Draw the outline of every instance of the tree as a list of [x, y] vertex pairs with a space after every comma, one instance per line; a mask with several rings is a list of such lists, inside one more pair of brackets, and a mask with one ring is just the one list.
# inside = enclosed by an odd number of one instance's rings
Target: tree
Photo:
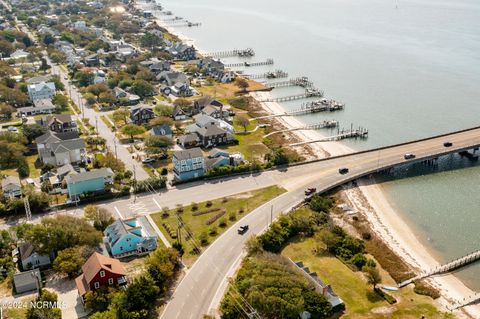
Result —
[[94, 95], [91, 93], [85, 93], [83, 96], [85, 99], [88, 105], [92, 105], [96, 103], [96, 99], [95, 95]]
[[78, 81], [78, 85], [82, 87], [84, 87], [88, 86], [92, 84], [94, 79], [94, 74], [90, 72], [83, 72], [79, 71], [81, 72], [76, 72], [74, 78]]
[[[42, 307], [32, 307], [28, 308], [26, 316], [27, 319], [61, 319], [62, 317], [61, 313], [61, 309], [57, 308], [53, 308], [46, 306]], [[58, 298], [57, 294], [56, 294], [45, 289], [40, 290], [40, 296], [35, 301], [41, 304], [52, 304], [57, 302]]]
[[156, 117], [150, 120], [149, 125], [151, 126], [162, 125], [166, 125], [170, 126], [173, 124], [173, 120], [171, 118], [164, 116], [158, 116], [160, 117]]
[[4, 141], [0, 139], [0, 153], [3, 156], [0, 156], [0, 169], [5, 169], [14, 167], [18, 166], [18, 165], [23, 158], [26, 151], [27, 150], [25, 146], [16, 142], [10, 142]]
[[91, 291], [87, 292], [85, 296], [85, 308], [95, 313], [105, 311], [107, 310], [112, 298], [113, 291], [111, 288], [107, 290], [99, 289], [101, 290]]
[[142, 134], [145, 132], [145, 128], [144, 127], [133, 124], [128, 124], [124, 126], [120, 130], [122, 134], [130, 136], [130, 138], [133, 142], [135, 136]]
[[84, 215], [86, 219], [93, 221], [94, 225], [94, 227], [98, 230], [103, 232], [106, 228], [108, 226], [114, 222], [115, 220], [112, 215], [107, 209], [93, 205], [87, 205], [84, 209]]
[[379, 284], [381, 281], [381, 276], [377, 268], [369, 266], [364, 266], [362, 269], [362, 270], [365, 274], [367, 279], [367, 282], [373, 286], [373, 289], [375, 289], [377, 284]]
[[246, 92], [246, 90], [249, 86], [249, 84], [247, 80], [243, 78], [239, 77], [237, 77], [234, 82], [236, 86], [240, 88], [242, 92]]
[[143, 275], [138, 277], [131, 283], [129, 285], [126, 291], [125, 309], [128, 311], [135, 311], [144, 310], [150, 309], [157, 298], [160, 290], [156, 285], [154, 280], [148, 275]]
[[154, 95], [154, 87], [148, 82], [144, 80], [135, 80], [133, 83], [131, 88], [132, 92], [139, 96], [143, 98], [145, 97]]
[[321, 196], [317, 193], [315, 193], [310, 199], [309, 203], [309, 207], [313, 210], [317, 212], [323, 212], [328, 213], [331, 208], [332, 208], [334, 203], [333, 199], [332, 199], [328, 197]]
[[117, 158], [115, 156], [112, 152], [108, 152], [99, 160], [98, 167], [108, 167], [112, 169], [112, 171], [117, 172], [124, 172], [125, 170], [125, 166], [124, 162]]
[[99, 102], [102, 103], [113, 104], [117, 101], [115, 96], [110, 92], [103, 92], [99, 94]]
[[165, 152], [167, 148], [171, 147], [173, 145], [173, 141], [169, 138], [162, 136], [151, 135], [146, 138], [145, 137], [144, 143], [146, 147], [146, 152], [149, 154], [157, 154]]
[[128, 120], [130, 116], [130, 110], [126, 108], [120, 108], [116, 110], [115, 110], [112, 115], [115, 122], [123, 122], [124, 124], [124, 125], [128, 123]]
[[51, 81], [54, 82], [56, 90], [64, 91], [65, 87], [63, 83], [58, 75], [54, 75], [51, 77]]
[[40, 224], [36, 224], [26, 235], [26, 239], [32, 243], [38, 253], [47, 255], [52, 254], [56, 255], [58, 251], [77, 246], [83, 246], [96, 247], [102, 240], [102, 233], [98, 231], [84, 219], [74, 217], [66, 215], [59, 215], [54, 218], [48, 217], [42, 219]]
[[63, 250], [58, 252], [58, 255], [55, 259], [53, 263], [53, 269], [57, 272], [65, 274], [72, 278], [80, 272], [82, 266], [86, 261], [82, 255], [82, 251], [83, 247], [76, 246], [78, 247], [67, 248]]
[[192, 104], [192, 102], [184, 98], [177, 98], [173, 103], [174, 106], [178, 106], [182, 108], [186, 107], [190, 107]]
[[54, 43], [55, 42], [55, 38], [52, 35], [48, 34], [44, 34], [42, 38], [42, 42], [47, 46]]
[[146, 48], [155, 47], [162, 45], [163, 41], [160, 37], [154, 34], [148, 32], [140, 38], [140, 43], [142, 47], [148, 47]]
[[236, 125], [241, 126], [244, 128], [244, 132], [248, 131], [247, 130], [247, 128], [250, 122], [249, 119], [244, 116], [240, 115], [236, 115], [238, 116], [235, 116]]
[[10, 88], [4, 85], [0, 85], [0, 102], [5, 102], [11, 105], [16, 106], [24, 106], [29, 102], [29, 98], [28, 97], [25, 93], [20, 90], [16, 88]]
[[4, 120], [10, 120], [12, 117], [12, 113], [14, 113], [16, 109], [11, 106], [3, 103], [1, 104], [0, 105], [0, 114]]
[[53, 97], [52, 102], [53, 104], [63, 111], [67, 109], [69, 106], [69, 101], [68, 97], [62, 94], [58, 93]]
[[331, 304], [328, 301], [324, 296], [315, 291], [309, 291], [303, 294], [305, 310], [311, 313], [313, 318], [326, 318], [330, 315], [332, 308]]
[[179, 253], [176, 249], [172, 248], [167, 248], [159, 247], [147, 258], [146, 263], [147, 267], [147, 271], [151, 277], [155, 282], [156, 285], [160, 288], [160, 292], [165, 292], [167, 289], [167, 284], [169, 280], [173, 278], [177, 269], [178, 265], [179, 257]]
[[171, 117], [173, 113], [173, 106], [161, 104], [154, 107], [154, 111], [157, 115], [167, 117]]

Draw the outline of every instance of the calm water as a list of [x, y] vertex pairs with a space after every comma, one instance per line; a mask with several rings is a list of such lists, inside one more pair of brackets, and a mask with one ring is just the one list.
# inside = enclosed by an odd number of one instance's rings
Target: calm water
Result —
[[[480, 125], [478, 113], [480, 96], [480, 3], [476, 0], [398, 0], [398, 8], [394, 0], [304, 0], [292, 2], [284, 0], [242, 1], [220, 0], [162, 0], [162, 4], [169, 10], [194, 22], [202, 22], [201, 28], [177, 28], [180, 32], [195, 40], [196, 45], [204, 51], [218, 51], [237, 48], [253, 47], [257, 54], [253, 60], [275, 59], [275, 65], [267, 69], [283, 69], [293, 76], [306, 75], [330, 97], [347, 103], [343, 112], [301, 117], [304, 122], [313, 123], [326, 119], [336, 119], [346, 128], [351, 124], [368, 128], [370, 135], [367, 141], [346, 141], [354, 149], [362, 149], [414, 139], [463, 128]], [[427, 175], [423, 169], [413, 176], [408, 177], [413, 168], [398, 171], [405, 178], [384, 182], [387, 195], [412, 224], [421, 240], [431, 248], [440, 260], [444, 261], [480, 247], [478, 228], [480, 224], [480, 182], [480, 169], [455, 157], [443, 160], [441, 167], [463, 168]], [[458, 273], [470, 287], [480, 289], [480, 266], [472, 266]], [[300, 91], [291, 87], [273, 92], [280, 96]], [[301, 101], [284, 104], [287, 109], [299, 108]], [[266, 69], [250, 68], [246, 73], [263, 73]]]

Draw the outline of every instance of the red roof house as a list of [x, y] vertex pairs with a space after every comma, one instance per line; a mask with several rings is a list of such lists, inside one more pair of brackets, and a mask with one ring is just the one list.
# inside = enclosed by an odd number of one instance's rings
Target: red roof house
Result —
[[93, 253], [82, 267], [83, 274], [75, 279], [79, 295], [83, 298], [88, 291], [92, 291], [111, 286], [121, 286], [127, 284], [126, 272], [121, 262], [116, 259], [110, 258], [96, 252]]

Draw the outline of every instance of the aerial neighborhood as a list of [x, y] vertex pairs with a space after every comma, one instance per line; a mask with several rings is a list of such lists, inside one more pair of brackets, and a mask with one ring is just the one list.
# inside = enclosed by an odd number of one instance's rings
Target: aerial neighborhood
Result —
[[[249, 67], [255, 51], [248, 49], [206, 54], [177, 35], [169, 26], [184, 23], [187, 28], [199, 25], [180, 18], [153, 1], [107, 0], [52, 1], [1, 0], [0, 9], [0, 283], [1, 294], [9, 301], [61, 302], [61, 307], [2, 308], [5, 318], [109, 318], [331, 318], [350, 313], [347, 277], [369, 294], [375, 307], [396, 304], [396, 299], [378, 286], [385, 275], [387, 282], [401, 278], [380, 267], [385, 260], [399, 258], [389, 254], [377, 256], [374, 247], [384, 247], [342, 192], [317, 195], [315, 187], [302, 191], [314, 172], [296, 165], [320, 158], [311, 147], [301, 143], [301, 138], [279, 118], [288, 114], [272, 114], [260, 97], [273, 89], [267, 81], [280, 72], [250, 75], [235, 69], [235, 65]], [[325, 276], [320, 266], [326, 258], [342, 275]], [[184, 295], [183, 284], [205, 287], [188, 293], [210, 294], [192, 299]], [[425, 295], [437, 296], [434, 288], [423, 282], [417, 285]], [[245, 222], [247, 218], [263, 224], [254, 233]], [[289, 192], [295, 191], [291, 201], [270, 204]], [[218, 259], [199, 258], [211, 247]], [[233, 253], [246, 258], [233, 267]], [[401, 264], [403, 276], [410, 276], [407, 265]], [[226, 268], [235, 270], [227, 281]], [[398, 300], [417, 298], [400, 294]]]

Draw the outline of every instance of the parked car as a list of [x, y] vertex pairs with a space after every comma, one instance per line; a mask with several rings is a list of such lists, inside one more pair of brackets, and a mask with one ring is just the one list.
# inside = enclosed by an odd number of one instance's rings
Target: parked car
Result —
[[339, 173], [343, 175], [348, 173], [349, 171], [349, 169], [347, 168], [340, 168], [339, 171]]
[[404, 155], [404, 159], [406, 160], [413, 159], [416, 157], [415, 155], [411, 153], [408, 153]]
[[18, 132], [18, 128], [14, 126], [9, 126], [8, 129], [8, 131], [13, 132]]
[[305, 196], [307, 196], [311, 195], [316, 192], [316, 188], [307, 188], [305, 191]]
[[146, 158], [142, 160], [142, 163], [145, 164], [151, 163], [157, 161], [153, 158]]
[[240, 226], [238, 230], [237, 229], [238, 234], [242, 235], [248, 231], [249, 227], [248, 225], [242, 225], [244, 226]]
[[442, 145], [445, 147], [450, 147], [454, 144], [451, 142], [446, 142]]

